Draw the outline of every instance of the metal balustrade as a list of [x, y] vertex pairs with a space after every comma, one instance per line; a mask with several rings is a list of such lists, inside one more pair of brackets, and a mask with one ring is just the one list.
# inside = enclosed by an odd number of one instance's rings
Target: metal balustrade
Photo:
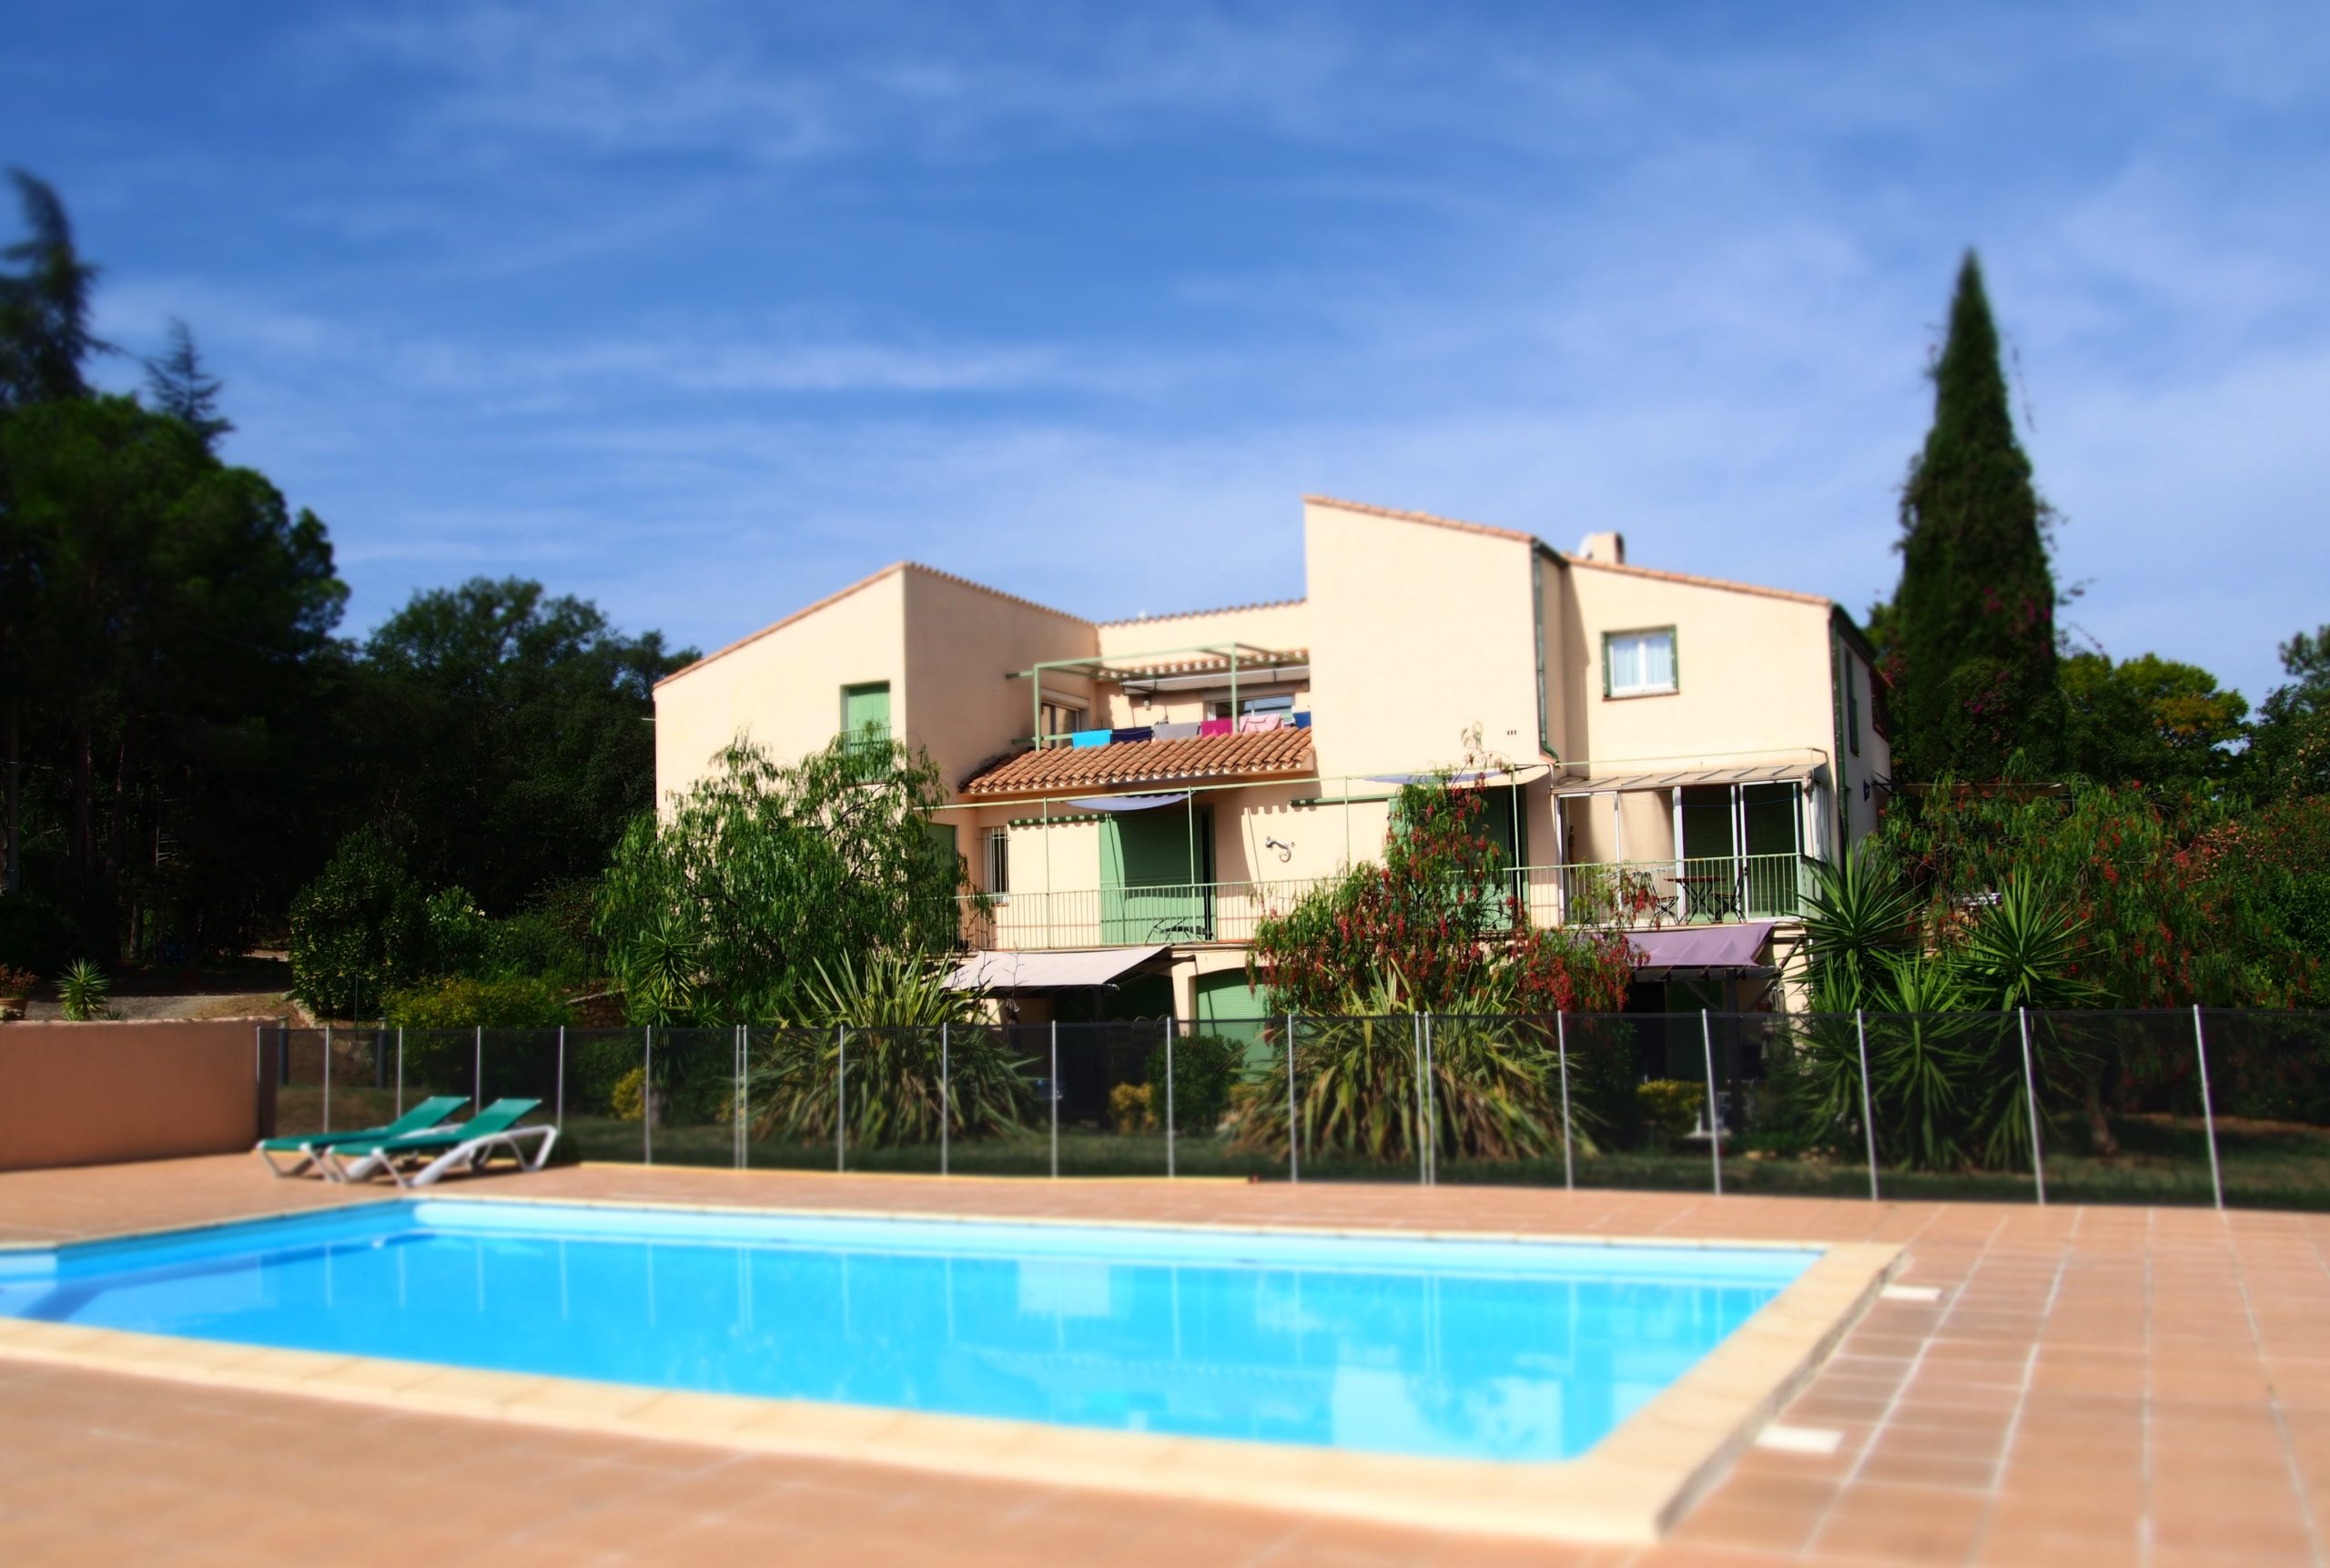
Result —
[[[1310, 894], [1341, 879], [1328, 876], [1254, 881], [1219, 881], [967, 896], [960, 901], [959, 926], [965, 945], [991, 951], [1062, 949], [1172, 944], [1249, 942], [1263, 918], [1284, 914]], [[1813, 887], [1812, 860], [1792, 854], [1519, 867], [1508, 873], [1512, 893], [1531, 925], [1648, 927], [1798, 917]]]

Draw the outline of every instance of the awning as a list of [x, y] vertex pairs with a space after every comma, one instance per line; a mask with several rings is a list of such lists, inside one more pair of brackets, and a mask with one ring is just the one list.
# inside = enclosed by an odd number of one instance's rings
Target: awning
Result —
[[961, 962], [944, 982], [947, 989], [1011, 991], [1088, 988], [1110, 985], [1170, 950], [1163, 946], [1079, 950], [1014, 952], [979, 951]]
[[[1474, 787], [1491, 780], [1510, 781], [1517, 779], [1519, 769], [1453, 773], [1445, 775], [1446, 783], [1453, 787]], [[1368, 782], [1401, 786], [1440, 783], [1444, 776], [1437, 772], [1367, 775]], [[1522, 768], [1538, 765], [1523, 764]]]
[[1103, 812], [1136, 812], [1180, 804], [1190, 798], [1189, 791], [1158, 794], [1081, 797], [1067, 801], [1066, 804], [1075, 809]]
[[1768, 976], [1773, 972], [1764, 955], [1775, 926], [1771, 921], [1741, 924], [1686, 926], [1626, 933], [1626, 940], [1638, 955], [1637, 979], [1687, 979]]
[[1568, 795], [1666, 789], [1692, 786], [1783, 783], [1812, 779], [1819, 774], [1822, 764], [1810, 760], [1794, 763], [1621, 774], [1565, 774], [1555, 781], [1555, 794]]

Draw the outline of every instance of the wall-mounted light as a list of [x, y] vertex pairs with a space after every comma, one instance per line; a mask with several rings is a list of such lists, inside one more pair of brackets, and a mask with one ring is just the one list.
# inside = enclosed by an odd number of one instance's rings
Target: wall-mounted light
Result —
[[1273, 849], [1279, 852], [1278, 857], [1282, 863], [1290, 862], [1293, 846], [1290, 844], [1282, 842], [1271, 837], [1266, 837], [1264, 842], [1266, 849]]

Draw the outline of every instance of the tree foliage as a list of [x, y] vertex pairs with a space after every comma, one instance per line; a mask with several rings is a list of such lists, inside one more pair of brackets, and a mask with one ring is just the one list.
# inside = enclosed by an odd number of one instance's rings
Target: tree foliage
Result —
[[375, 829], [362, 826], [345, 838], [324, 870], [299, 894], [291, 911], [289, 954], [295, 996], [322, 1015], [356, 1017], [369, 996], [377, 1008], [390, 988], [404, 986], [432, 966], [433, 946], [428, 903], [394, 846]]
[[187, 323], [173, 318], [165, 352], [147, 362], [147, 392], [157, 413], [179, 420], [197, 435], [207, 450], [215, 450], [219, 438], [236, 427], [219, 412], [219, 396], [224, 384], [208, 372]]
[[1451, 787], [1444, 779], [1402, 787], [1381, 865], [1361, 864], [1335, 883], [1259, 923], [1249, 953], [1249, 975], [1269, 987], [1268, 1012], [1352, 1012], [1361, 998], [1399, 996], [1402, 1010], [1517, 1014], [1614, 1010], [1623, 1005], [1634, 962], [1623, 936], [1535, 927], [1514, 892], [1505, 853], [1486, 833], [1483, 793]]
[[673, 801], [664, 817], [643, 813], [625, 830], [602, 886], [597, 928], [625, 981], [643, 976], [657, 954], [683, 946], [693, 966], [683, 1010], [698, 1022], [795, 1018], [813, 1005], [819, 972], [838, 975], [867, 956], [948, 951], [957, 945], [958, 896], [968, 889], [961, 859], [931, 831], [931, 814], [947, 797], [937, 770], [926, 755], [897, 743], [877, 746], [839, 736], [823, 751], [784, 764], [741, 739], [720, 753], [711, 773]]
[[694, 658], [693, 650], [669, 651], [659, 632], [625, 637], [588, 601], [548, 594], [538, 582], [479, 578], [453, 589], [420, 592], [367, 637], [356, 673], [360, 722], [358, 750], [372, 780], [371, 814], [408, 838], [417, 875], [433, 887], [461, 883], [490, 911], [506, 914], [546, 884], [594, 875], [630, 819], [648, 804], [654, 768], [651, 689], [655, 682]]
[[2242, 762], [2236, 745], [2244, 736], [2248, 704], [2239, 693], [2222, 690], [2214, 675], [2199, 667], [2148, 653], [2116, 663], [2101, 652], [2082, 652], [2062, 660], [2060, 671], [2066, 716], [2063, 760], [2068, 773], [2109, 784], [2139, 784], [2171, 793], [2210, 788], [2231, 777]]
[[2014, 430], [1999, 339], [1978, 263], [1970, 252], [1960, 268], [1946, 340], [1934, 369], [1936, 414], [1924, 448], [1911, 466], [1902, 497], [1902, 570], [1889, 636], [1898, 654], [1896, 766], [1907, 776], [1998, 778], [2017, 754], [2041, 769], [2051, 765], [2060, 752], [2062, 720], [2056, 677], [2055, 588], [2048, 562], [2045, 528], [2049, 516]]

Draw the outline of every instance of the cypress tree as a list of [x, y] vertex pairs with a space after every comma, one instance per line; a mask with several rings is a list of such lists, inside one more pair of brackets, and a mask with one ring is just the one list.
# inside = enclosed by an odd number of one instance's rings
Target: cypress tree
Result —
[[1894, 602], [1898, 617], [1897, 767], [1910, 777], [1999, 778], [2010, 766], [2043, 770], [2057, 763], [2062, 730], [2054, 620], [2056, 598], [2043, 531], [2050, 514], [2033, 483], [2032, 465], [2016, 440], [1997, 332], [1977, 259], [1970, 250], [1959, 274], [1945, 347], [1934, 369], [1936, 416], [1923, 450], [1911, 464], [1901, 503], [1903, 569]]

